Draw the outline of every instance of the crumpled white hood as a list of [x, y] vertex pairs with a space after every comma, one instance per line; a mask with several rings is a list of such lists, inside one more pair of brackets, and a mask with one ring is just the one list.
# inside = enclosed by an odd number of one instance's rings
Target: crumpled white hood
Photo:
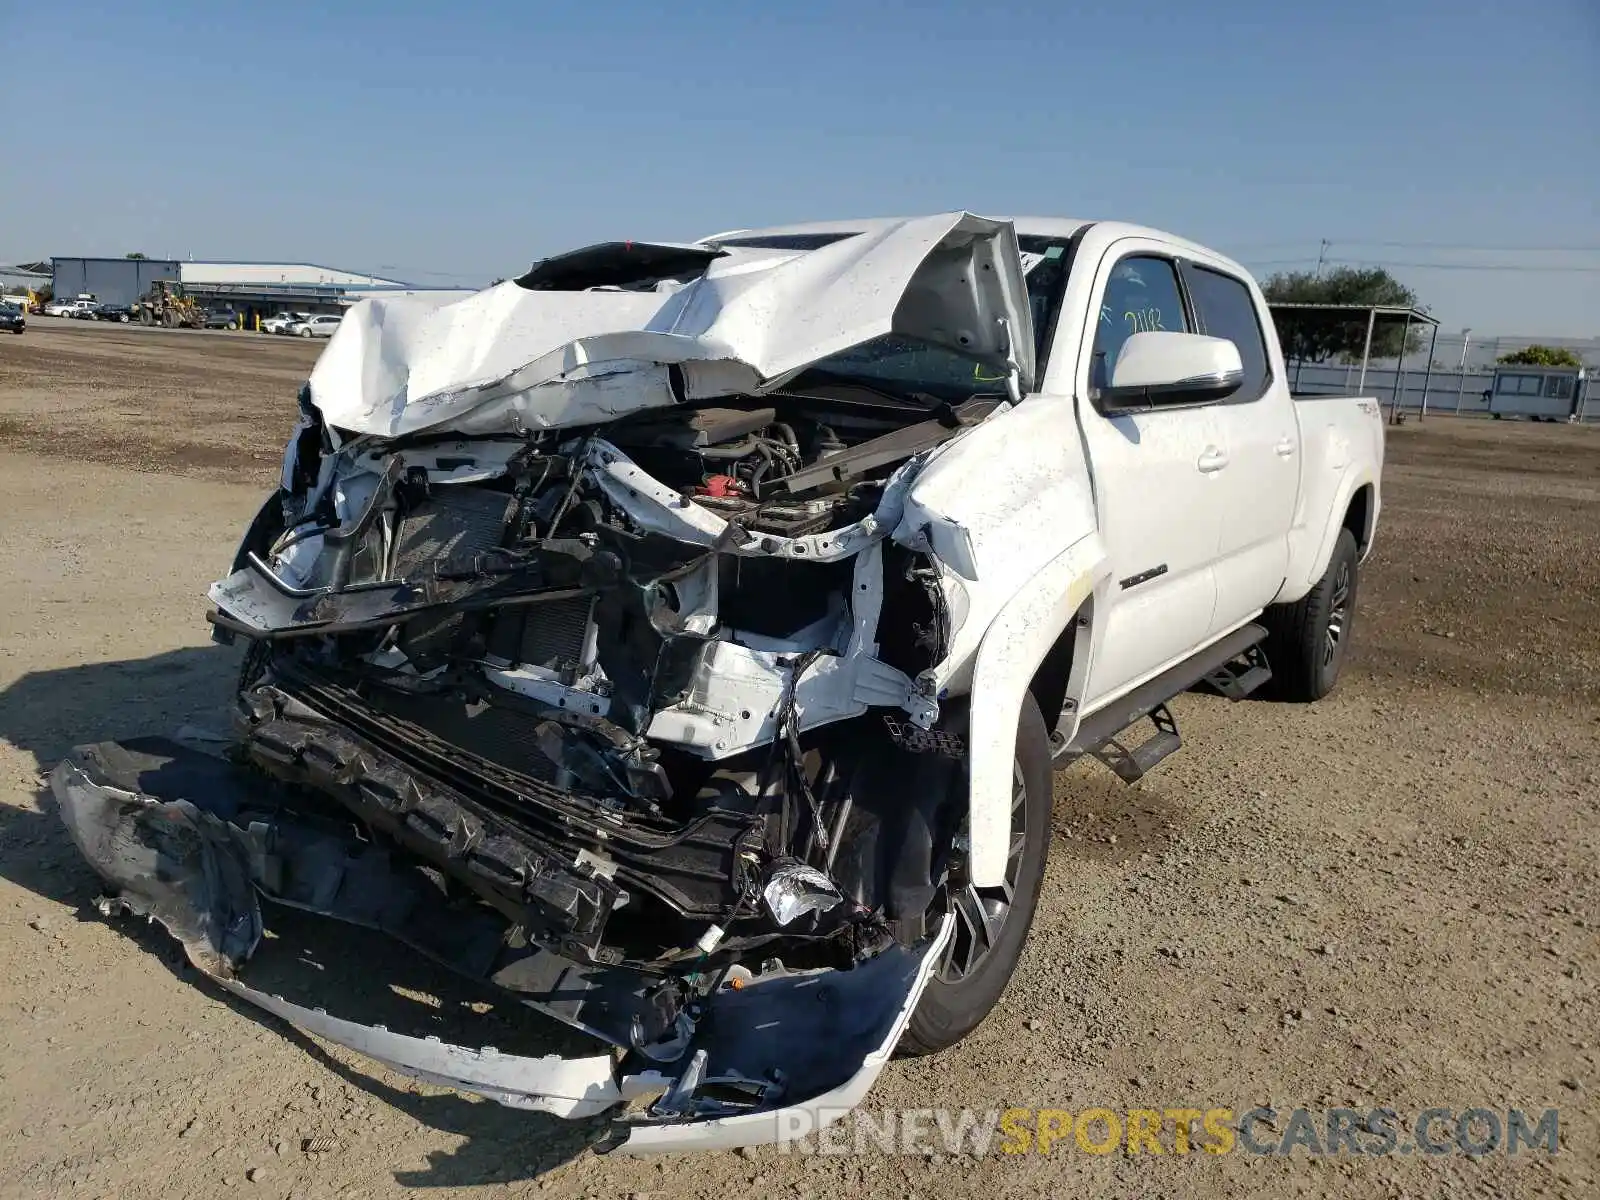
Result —
[[656, 291], [531, 291], [510, 281], [457, 300], [446, 293], [366, 300], [351, 309], [312, 372], [311, 397], [330, 425], [354, 433], [394, 436], [427, 430], [472, 435], [603, 422], [631, 411], [676, 403], [668, 367], [677, 367], [690, 399], [754, 390], [874, 337], [897, 333], [1016, 367], [1023, 390], [1032, 386], [1034, 337], [1013, 226], [962, 212], [902, 220], [806, 253], [731, 247], [689, 283]]

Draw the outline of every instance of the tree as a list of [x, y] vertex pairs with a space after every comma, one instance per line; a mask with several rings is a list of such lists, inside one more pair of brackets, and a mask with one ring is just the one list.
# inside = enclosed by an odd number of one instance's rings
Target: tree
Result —
[[147, 259], [147, 255], [141, 252], [130, 252], [124, 255], [126, 259], [135, 260], [143, 260]]
[[1499, 356], [1496, 361], [1501, 364], [1514, 365], [1576, 368], [1582, 366], [1581, 358], [1570, 349], [1563, 347], [1551, 347], [1538, 344], [1533, 344], [1513, 352]]
[[[1305, 271], [1276, 273], [1264, 282], [1263, 291], [1269, 302], [1288, 304], [1313, 304], [1417, 308], [1417, 295], [1382, 268], [1343, 266], [1319, 274]], [[1287, 359], [1318, 363], [1336, 357], [1359, 360], [1366, 342], [1367, 314], [1353, 314], [1280, 311], [1274, 317]], [[1371, 353], [1374, 358], [1397, 358], [1402, 346], [1403, 321], [1380, 320], [1374, 327]], [[1404, 351], [1412, 353], [1421, 347], [1421, 326], [1416, 323], [1405, 337]]]

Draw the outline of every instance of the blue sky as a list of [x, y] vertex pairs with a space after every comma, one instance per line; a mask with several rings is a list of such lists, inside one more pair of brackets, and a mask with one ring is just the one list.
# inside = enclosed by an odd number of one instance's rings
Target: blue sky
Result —
[[1330, 259], [1419, 264], [1393, 267], [1452, 330], [1600, 337], [1600, 6], [1593, 0], [1350, 0], [1332, 5], [1240, 0], [1225, 4], [903, 3], [514, 3], [350, 0], [328, 5], [0, 0], [0, 37], [14, 89], [0, 117], [0, 261], [94, 253], [309, 260], [431, 282], [486, 282], [552, 251], [615, 236], [684, 239], [739, 225], [964, 208], [983, 213], [1042, 213], [1138, 220], [1196, 238], [1267, 272], [1312, 264], [1325, 237]]

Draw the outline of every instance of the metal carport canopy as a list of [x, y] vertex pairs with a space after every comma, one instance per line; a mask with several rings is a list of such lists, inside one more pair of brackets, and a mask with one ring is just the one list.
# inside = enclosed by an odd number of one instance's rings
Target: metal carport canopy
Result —
[[1400, 384], [1404, 374], [1405, 341], [1412, 323], [1430, 325], [1432, 329], [1423, 389], [1425, 404], [1440, 321], [1425, 311], [1414, 306], [1288, 302], [1268, 301], [1269, 310], [1275, 314], [1281, 311], [1315, 319], [1319, 316], [1326, 318], [1329, 323], [1350, 321], [1366, 315], [1366, 329], [1357, 393], [1363, 390], [1375, 330], [1379, 322], [1402, 323], [1401, 354], [1397, 357], [1396, 374], [1390, 409], [1390, 423], [1397, 423], [1400, 404]]

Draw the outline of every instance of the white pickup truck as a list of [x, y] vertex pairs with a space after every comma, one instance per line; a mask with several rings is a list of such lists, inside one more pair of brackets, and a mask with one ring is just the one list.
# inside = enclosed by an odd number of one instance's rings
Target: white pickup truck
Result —
[[[247, 641], [230, 764], [171, 742], [105, 743], [75, 751], [52, 776], [64, 819], [123, 907], [157, 916], [225, 986], [308, 1029], [431, 1080], [571, 1118], [615, 1110], [618, 1142], [630, 1150], [738, 1145], [800, 1135], [861, 1099], [892, 1052], [936, 1052], [968, 1034], [994, 1006], [1020, 957], [1049, 851], [1053, 767], [1092, 754], [1131, 783], [1180, 745], [1167, 700], [1190, 687], [1315, 701], [1334, 685], [1349, 644], [1358, 578], [1378, 518], [1384, 431], [1375, 399], [1294, 399], [1261, 292], [1243, 267], [1198, 245], [1130, 224], [1056, 219], [1005, 221], [954, 213], [733, 232], [691, 244], [611, 242], [540, 261], [523, 277], [473, 294], [374, 299], [353, 307], [312, 373], [276, 490], [211, 593], [217, 638]], [[262, 935], [261, 896], [387, 931], [424, 953], [601, 1039], [605, 1050], [581, 1059], [519, 1059], [373, 1029], [252, 990], [238, 975]]]

